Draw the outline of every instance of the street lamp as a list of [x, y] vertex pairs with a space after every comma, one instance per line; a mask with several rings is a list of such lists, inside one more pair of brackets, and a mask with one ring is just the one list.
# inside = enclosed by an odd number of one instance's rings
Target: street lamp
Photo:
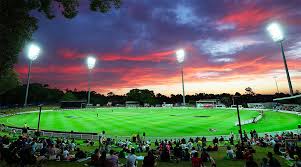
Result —
[[24, 105], [26, 108], [27, 104], [28, 95], [29, 87], [30, 80], [31, 66], [33, 61], [37, 59], [41, 51], [40, 47], [35, 44], [34, 45], [33, 43], [29, 45], [28, 48], [27, 52], [27, 56], [29, 60], [28, 71], [27, 83], [26, 92]]
[[178, 63], [180, 63], [181, 67], [182, 84], [183, 96], [183, 103], [184, 107], [186, 105], [185, 100], [185, 94], [184, 85], [183, 70], [183, 64], [185, 56], [185, 51], [182, 49], [180, 49], [176, 51], [176, 55]]
[[277, 80], [277, 76], [275, 76], [273, 77], [276, 85], [277, 91], [278, 95], [279, 94], [279, 90]]
[[92, 56], [88, 56], [87, 59], [87, 66], [89, 70], [88, 83], [88, 103], [86, 104], [90, 105], [90, 86], [91, 72], [95, 65], [96, 61], [96, 59]]
[[278, 23], [272, 23], [267, 26], [267, 30], [269, 33], [274, 42], [280, 43], [282, 54], [283, 59], [286, 73], [288, 82], [289, 89], [290, 91], [290, 95], [293, 96], [293, 90], [291, 81], [287, 64], [286, 59], [284, 52], [283, 44], [284, 36], [281, 27]]

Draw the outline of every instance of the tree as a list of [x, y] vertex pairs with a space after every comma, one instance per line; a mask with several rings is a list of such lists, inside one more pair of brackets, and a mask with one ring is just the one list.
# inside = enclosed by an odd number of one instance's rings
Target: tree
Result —
[[[0, 65], [0, 77], [6, 74], [9, 70], [13, 69], [13, 65], [17, 63], [17, 59], [18, 55], [24, 47], [25, 43], [31, 40], [33, 32], [38, 29], [38, 19], [30, 14], [35, 11], [42, 13], [49, 19], [54, 19], [56, 14], [54, 9], [58, 8], [64, 17], [70, 19], [74, 18], [78, 13], [79, 4], [79, 0], [1, 0], [0, 5]], [[90, 0], [90, 10], [92, 11], [104, 13], [108, 12], [112, 7], [119, 8], [121, 4], [121, 0]]]
[[145, 103], [152, 104], [152, 105], [156, 103], [155, 95], [153, 91], [146, 89], [134, 89], [130, 90], [126, 95], [127, 97], [127, 100], [136, 101], [140, 101], [138, 102]]
[[71, 92], [66, 92], [62, 98], [61, 100], [64, 101], [69, 101], [78, 100], [75, 95]]
[[1, 95], [8, 91], [9, 90], [10, 90], [18, 86], [19, 85], [20, 85], [18, 74], [14, 71], [16, 70], [11, 69], [10, 70], [6, 70], [4, 74], [0, 76], [0, 95]]
[[109, 97], [112, 97], [116, 95], [112, 92], [111, 92], [107, 93], [108, 98]]
[[252, 95], [256, 95], [255, 94], [251, 87], [248, 87], [245, 89], [246, 93], [246, 94], [254, 96]]
[[233, 102], [232, 98], [230, 94], [223, 93], [222, 95], [221, 93], [221, 98], [220, 99], [221, 103], [222, 103], [228, 107], [232, 105], [233, 103]]

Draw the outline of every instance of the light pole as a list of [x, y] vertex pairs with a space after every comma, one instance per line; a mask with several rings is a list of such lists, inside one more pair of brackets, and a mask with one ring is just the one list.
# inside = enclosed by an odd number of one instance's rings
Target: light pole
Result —
[[274, 42], [276, 42], [280, 43], [282, 55], [284, 64], [287, 77], [288, 83], [290, 94], [292, 97], [293, 95], [293, 90], [292, 85], [288, 68], [285, 55], [283, 46], [284, 36], [280, 25], [276, 23], [272, 23], [268, 25], [267, 30], [269, 33]]
[[279, 94], [279, 90], [277, 80], [277, 76], [272, 77], [274, 78], [275, 83], [277, 90], [278, 95]]
[[88, 81], [88, 103], [86, 104], [90, 105], [90, 86], [91, 72], [95, 65], [96, 61], [96, 59], [92, 56], [88, 56], [87, 59], [87, 66], [89, 70]]
[[233, 96], [233, 103], [236, 103], [237, 114], [238, 118], [239, 132], [241, 143], [242, 145], [243, 139], [242, 134], [242, 130], [241, 121], [239, 108], [238, 101], [239, 96]]
[[27, 105], [28, 96], [29, 86], [30, 80], [31, 66], [33, 61], [37, 59], [40, 53], [40, 49], [37, 45], [33, 44], [30, 44], [28, 47], [28, 49], [27, 56], [29, 60], [28, 69], [27, 83], [26, 92], [24, 104], [25, 108]]
[[182, 49], [180, 49], [176, 51], [176, 54], [178, 63], [180, 63], [181, 67], [181, 71], [182, 83], [183, 99], [183, 103], [184, 107], [186, 105], [185, 100], [185, 96], [184, 81], [183, 66], [183, 64], [185, 56], [185, 51]]

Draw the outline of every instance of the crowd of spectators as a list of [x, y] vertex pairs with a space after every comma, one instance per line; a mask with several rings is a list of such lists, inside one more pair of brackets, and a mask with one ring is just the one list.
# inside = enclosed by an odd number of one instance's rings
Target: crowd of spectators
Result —
[[[74, 139], [69, 140], [60, 138], [53, 139], [49, 138], [42, 138], [30, 137], [25, 134], [21, 135], [16, 140], [12, 141], [9, 137], [5, 135], [0, 138], [0, 159], [4, 161], [8, 164], [23, 166], [30, 165], [41, 165], [48, 160], [59, 160], [74, 161], [87, 157], [86, 153], [79, 148], [76, 147], [76, 144]], [[70, 152], [75, 153], [71, 155]]]
[[[0, 159], [8, 164], [15, 164], [20, 166], [24, 166], [34, 164], [38, 166], [46, 163], [51, 160], [60, 161], [88, 161], [86, 166], [103, 167], [115, 167], [119, 166], [136, 167], [138, 163], [142, 163], [142, 167], [155, 167], [157, 161], [178, 163], [181, 161], [191, 162], [192, 167], [201, 167], [205, 164], [212, 166], [216, 166], [216, 161], [211, 155], [212, 152], [220, 151], [220, 147], [226, 147], [225, 160], [244, 160], [246, 167], [256, 166], [269, 167], [276, 167], [280, 166], [279, 161], [273, 156], [274, 154], [282, 156], [286, 159], [293, 161], [296, 167], [300, 167], [301, 163], [301, 150], [296, 143], [301, 140], [301, 134], [285, 133], [273, 135], [266, 134], [264, 137], [259, 137], [256, 131], [252, 130], [249, 134], [244, 131], [242, 135], [242, 142], [234, 143], [234, 134], [232, 133], [227, 137], [215, 137], [212, 141], [208, 141], [206, 137], [200, 137], [187, 139], [161, 140], [157, 140], [152, 143], [143, 135], [140, 139], [139, 135], [134, 142], [129, 140], [117, 140], [105, 138], [104, 131], [100, 137], [100, 143], [98, 148], [92, 153], [88, 153], [81, 150], [74, 139], [58, 138], [47, 138], [35, 136], [37, 134], [29, 135], [25, 129], [23, 135], [13, 140], [7, 136], [0, 137]], [[261, 147], [273, 147], [274, 153], [270, 152], [263, 158], [261, 163], [257, 164], [254, 160], [254, 155], [256, 152], [254, 145]], [[97, 146], [93, 140], [85, 140], [86, 145]], [[146, 156], [137, 156], [136, 153], [141, 154]], [[119, 160], [124, 159], [121, 163]]]
[[301, 112], [301, 105], [293, 104], [292, 105], [286, 104], [287, 105], [283, 104], [279, 104], [273, 107], [275, 108], [272, 109], [276, 110], [289, 111], [297, 112]]

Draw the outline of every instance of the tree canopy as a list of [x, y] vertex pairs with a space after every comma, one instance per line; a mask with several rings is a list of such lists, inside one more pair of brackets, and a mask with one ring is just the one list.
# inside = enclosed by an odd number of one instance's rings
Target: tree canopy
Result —
[[[32, 35], [38, 28], [38, 18], [31, 14], [34, 11], [40, 12], [49, 19], [53, 19], [57, 14], [55, 9], [59, 9], [61, 16], [62, 14], [65, 18], [72, 19], [79, 13], [80, 0], [1, 0], [0, 3], [0, 80], [3, 79], [4, 75], [11, 74], [13, 73], [13, 67], [17, 62], [18, 56], [24, 47], [26, 43], [32, 40]], [[90, 0], [89, 6], [91, 11], [97, 12], [104, 13], [108, 12], [112, 7], [119, 8], [121, 4], [121, 0]]]

